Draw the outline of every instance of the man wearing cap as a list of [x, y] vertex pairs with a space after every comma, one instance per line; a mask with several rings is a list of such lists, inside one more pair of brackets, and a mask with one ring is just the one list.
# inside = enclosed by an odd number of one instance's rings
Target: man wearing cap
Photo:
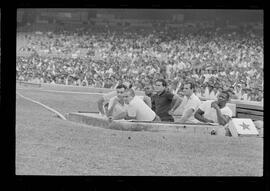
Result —
[[226, 105], [230, 97], [229, 93], [227, 91], [223, 91], [218, 95], [218, 99], [217, 101], [213, 100], [209, 100], [205, 101], [201, 104], [196, 112], [195, 111], [194, 118], [198, 120], [205, 123], [217, 123], [221, 125], [225, 125], [228, 123], [232, 116], [232, 112], [230, 108], [227, 106]]

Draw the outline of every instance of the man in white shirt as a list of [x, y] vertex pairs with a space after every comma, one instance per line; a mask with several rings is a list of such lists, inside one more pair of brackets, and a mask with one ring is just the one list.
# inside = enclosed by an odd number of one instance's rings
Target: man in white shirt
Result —
[[[120, 108], [120, 105], [124, 105], [123, 97], [122, 96], [124, 92], [127, 88], [124, 84], [121, 84], [116, 87], [116, 91], [110, 92], [106, 94], [103, 95], [98, 101], [98, 107], [99, 111], [102, 116], [109, 116], [113, 115], [114, 111]], [[104, 110], [105, 108], [105, 112]], [[119, 106], [116, 106], [117, 105]]]
[[[185, 96], [184, 97], [179, 107], [178, 108], [183, 110], [182, 115], [179, 122], [183, 123], [188, 122], [192, 123], [199, 122], [194, 118], [194, 114], [196, 110], [197, 110], [201, 103], [200, 99], [194, 94], [195, 86], [195, 84], [191, 82], [187, 82], [184, 86], [184, 90], [183, 91]], [[175, 112], [177, 112], [176, 110]]]
[[137, 96], [135, 96], [135, 93], [133, 89], [127, 89], [124, 94], [123, 96], [126, 107], [126, 108], [125, 112], [120, 113], [112, 118], [113, 119], [115, 120], [120, 119], [134, 119], [140, 121], [161, 121], [159, 117], [156, 114], [142, 99]]
[[[120, 88], [117, 88], [120, 85], [117, 85], [116, 89], [116, 91], [113, 91], [105, 94], [101, 97], [100, 98], [97, 103], [99, 112], [103, 116], [108, 116], [108, 109], [106, 112], [106, 108], [112, 108], [109, 106], [115, 106], [116, 104], [117, 103], [113, 104], [114, 102], [118, 102], [115, 100], [113, 103], [113, 100], [112, 99], [117, 96], [119, 97], [120, 96], [121, 98], [121, 96], [125, 90], [126, 89], [130, 89], [132, 88], [132, 84], [128, 82], [124, 82], [123, 85], [125, 86], [123, 90], [117, 90]], [[151, 104], [148, 96], [143, 96], [143, 98], [142, 98], [145, 103], [149, 105]], [[111, 105], [108, 104], [111, 102]], [[118, 96], [118, 94], [122, 94], [120, 95]], [[112, 114], [111, 112], [110, 115]]]
[[113, 117], [126, 110], [125, 109], [125, 108], [123, 96], [126, 89], [127, 89], [125, 85], [121, 84], [119, 85], [118, 85], [116, 89], [117, 89], [117, 96], [112, 97], [109, 101], [108, 108], [106, 114], [107, 117]]
[[231, 110], [226, 104], [228, 101], [230, 97], [229, 93], [227, 91], [223, 91], [218, 95], [218, 99], [217, 101], [213, 100], [209, 100], [205, 101], [201, 104], [196, 112], [195, 111], [194, 118], [198, 120], [205, 123], [217, 123], [221, 125], [226, 125], [229, 121], [232, 116], [232, 112]]

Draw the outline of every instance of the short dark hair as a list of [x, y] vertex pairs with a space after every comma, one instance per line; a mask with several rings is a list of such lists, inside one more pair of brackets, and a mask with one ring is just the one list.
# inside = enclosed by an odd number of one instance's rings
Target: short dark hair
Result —
[[115, 88], [118, 89], [124, 88], [126, 91], [127, 87], [123, 84], [120, 84]]
[[189, 84], [190, 85], [190, 89], [193, 89], [194, 90], [196, 86], [195, 87], [195, 83], [191, 81], [188, 81], [184, 83], [184, 85], [188, 85]]
[[156, 82], [161, 82], [164, 87], [167, 87], [167, 82], [163, 79], [157, 79]]
[[228, 101], [230, 98], [230, 94], [228, 90], [224, 90], [222, 91], [221, 92], [221, 93], [226, 94], [227, 98]]

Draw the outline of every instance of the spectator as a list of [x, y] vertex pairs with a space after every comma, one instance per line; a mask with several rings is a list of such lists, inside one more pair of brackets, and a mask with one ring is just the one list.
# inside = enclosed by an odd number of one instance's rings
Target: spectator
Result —
[[126, 90], [124, 95], [124, 99], [126, 106], [126, 111], [122, 113], [115, 117], [113, 118], [115, 119], [133, 119], [141, 121], [160, 121], [160, 119], [152, 109], [141, 99], [137, 96], [135, 96], [135, 93], [133, 89], [130, 89]]
[[117, 96], [112, 97], [109, 101], [108, 108], [107, 112], [106, 113], [107, 117], [112, 117], [113, 119], [125, 110], [123, 95], [125, 91], [128, 88], [125, 85], [121, 84], [116, 87]]
[[[223, 30], [213, 32], [215, 28], [205, 28], [199, 25], [191, 28], [184, 23], [179, 31], [171, 29], [167, 30], [160, 29], [155, 31], [143, 32], [140, 30], [126, 29], [122, 31], [104, 27], [91, 27], [89, 31], [86, 30], [81, 32], [64, 30], [48, 32], [37, 32], [17, 33], [17, 78], [30, 81], [38, 76], [42, 77], [45, 83], [63, 83], [63, 78], [66, 84], [86, 85], [85, 76], [89, 86], [96, 87], [104, 87], [105, 83], [105, 79], [112, 77], [114, 86], [118, 81], [123, 80], [124, 73], [128, 76], [138, 91], [144, 89], [144, 83], [153, 82], [157, 79], [161, 78], [173, 80], [175, 78], [183, 83], [188, 79], [184, 76], [187, 76], [201, 85], [211, 80], [214, 85], [217, 81], [224, 82], [223, 88], [226, 89], [237, 84], [247, 84], [242, 88], [249, 88], [260, 87], [260, 91], [248, 92], [249, 96], [252, 101], [260, 100], [264, 97], [259, 96], [259, 92], [263, 90], [263, 39], [261, 35], [257, 34], [250, 35], [248, 32], [231, 32]], [[176, 92], [177, 87], [173, 83], [172, 90]], [[147, 79], [142, 77], [142, 73], [151, 78]], [[64, 75], [59, 78], [56, 78], [59, 74]], [[110, 36], [108, 30], [114, 34]], [[106, 81], [106, 87], [110, 86]]]
[[174, 121], [174, 117], [173, 119], [172, 115], [177, 107], [180, 105], [181, 101], [179, 97], [175, 94], [174, 94], [167, 90], [167, 82], [163, 79], [157, 79], [155, 83], [155, 91], [157, 92], [152, 98], [152, 108], [162, 121], [169, 121], [173, 122]]
[[183, 110], [183, 112], [181, 112], [182, 116], [179, 121], [179, 122], [183, 123], [188, 122], [196, 122], [198, 121], [194, 118], [194, 114], [196, 110], [197, 110], [201, 103], [200, 99], [194, 94], [195, 86], [195, 84], [191, 82], [187, 82], [184, 86], [184, 92], [185, 96], [180, 105], [175, 111], [174, 114], [180, 114], [178, 113], [177, 112], [178, 108]]
[[228, 106], [226, 106], [226, 104], [229, 100], [230, 96], [228, 92], [227, 91], [223, 91], [218, 95], [218, 99], [217, 101], [213, 100], [208, 100], [203, 102], [199, 107], [194, 116], [195, 118], [201, 122], [208, 123], [217, 123], [221, 125], [226, 125], [229, 121], [232, 116], [232, 112]]

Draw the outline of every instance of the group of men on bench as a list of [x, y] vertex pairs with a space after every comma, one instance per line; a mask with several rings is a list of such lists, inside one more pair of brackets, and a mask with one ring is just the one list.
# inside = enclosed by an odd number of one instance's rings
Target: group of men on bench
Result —
[[230, 94], [226, 91], [222, 91], [218, 96], [217, 100], [212, 100], [202, 101], [194, 94], [195, 86], [191, 81], [184, 84], [184, 90], [183, 88], [184, 97], [181, 99], [179, 95], [172, 93], [167, 87], [167, 82], [163, 79], [159, 79], [155, 81], [154, 88], [150, 85], [145, 87], [145, 96], [137, 96], [130, 83], [126, 82], [117, 86], [115, 91], [103, 95], [98, 102], [98, 107], [100, 114], [111, 120], [127, 119], [126, 120], [132, 119], [140, 121], [164, 121], [173, 122], [175, 121], [173, 115], [182, 115], [178, 122], [183, 123], [217, 123], [220, 125], [226, 125], [232, 116], [232, 110], [226, 105], [230, 98]]

